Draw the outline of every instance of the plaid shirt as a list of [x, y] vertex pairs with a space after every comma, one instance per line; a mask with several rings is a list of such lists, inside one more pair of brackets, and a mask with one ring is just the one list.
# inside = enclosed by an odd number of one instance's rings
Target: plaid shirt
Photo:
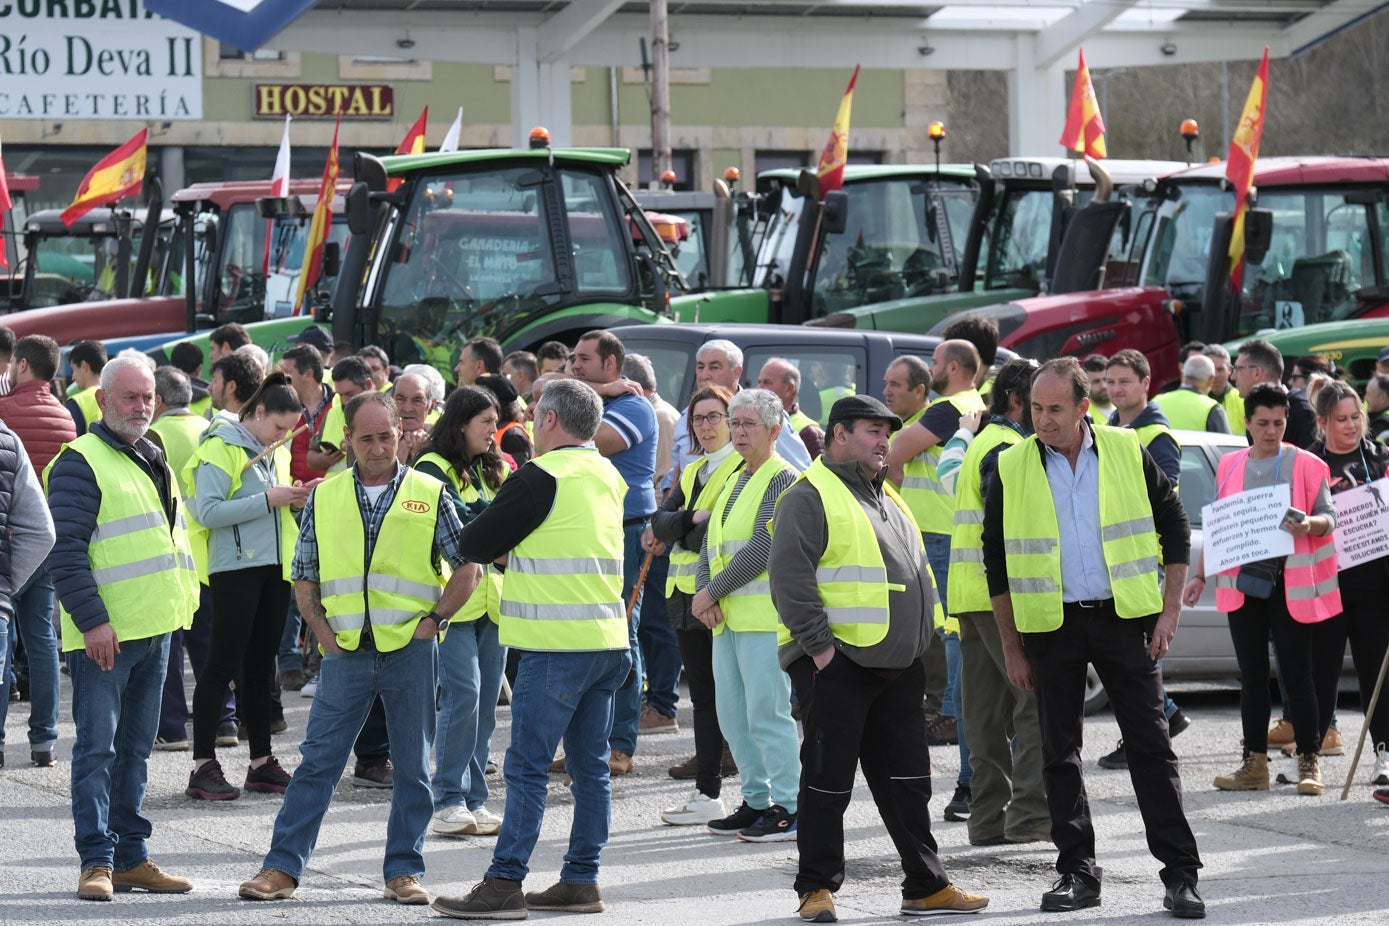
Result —
[[[364, 523], [366, 547], [364, 563], [370, 561], [382, 523], [408, 468], [398, 463], [395, 475], [373, 505], [357, 476], [357, 468], [355, 464], [351, 471], [360, 510], [365, 513]], [[436, 507], [437, 513], [433, 554], [435, 558], [442, 558], [456, 569], [467, 561], [460, 551], [463, 527], [454, 507], [446, 497], [446, 490], [442, 489], [440, 500]], [[291, 579], [320, 582], [318, 548], [313, 511], [316, 493], [311, 493], [304, 507], [300, 521], [300, 531], [291, 569]]]

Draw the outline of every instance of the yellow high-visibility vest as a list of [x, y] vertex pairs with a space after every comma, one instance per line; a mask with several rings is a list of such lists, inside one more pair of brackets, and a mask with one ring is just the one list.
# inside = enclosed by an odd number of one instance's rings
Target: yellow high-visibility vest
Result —
[[91, 429], [92, 425], [98, 421], [102, 420], [103, 414], [101, 409], [97, 402], [96, 395], [97, 387], [93, 386], [73, 394], [69, 397], [77, 406], [84, 418], [87, 431]]
[[[173, 473], [165, 465], [165, 476], [176, 513], [171, 527], [156, 486], [138, 464], [97, 435], [86, 434], [63, 446], [43, 473], [46, 492], [54, 464], [67, 452], [79, 453], [89, 463], [101, 490], [101, 501], [87, 551], [92, 573], [113, 628], [119, 640], [139, 640], [190, 627], [199, 597], [197, 577], [187, 535], [184, 505]], [[68, 612], [60, 607], [63, 652], [84, 649], [84, 639]]]
[[[249, 459], [246, 448], [228, 443], [220, 437], [215, 426], [197, 447], [180, 474], [180, 486], [191, 498], [194, 488], [197, 468], [204, 462], [214, 465], [226, 472], [231, 480], [227, 498], [232, 497], [242, 485], [244, 468]], [[289, 506], [281, 506], [278, 510], [280, 559], [283, 578], [289, 582], [294, 552], [298, 536], [298, 525]], [[211, 531], [199, 522], [190, 510], [188, 519], [190, 544], [201, 583], [208, 585]], [[293, 484], [290, 468], [290, 455], [288, 447], [281, 446], [272, 456], [274, 485], [288, 486]]]
[[[789, 463], [774, 453], [748, 479], [730, 511], [729, 503], [739, 479], [731, 478], [727, 480], [712, 510], [705, 539], [711, 581], [728, 567], [736, 553], [746, 545], [754, 532], [758, 512], [772, 479], [781, 472], [792, 469]], [[716, 635], [727, 629], [737, 632], [776, 631], [779, 643], [789, 642], [791, 636], [780, 620], [771, 599], [769, 579], [765, 568], [758, 576], [718, 602], [724, 618], [712, 631]]]
[[[1017, 630], [1023, 634], [1057, 630], [1064, 620], [1059, 528], [1051, 491], [1035, 435], [999, 454], [997, 478], [1004, 493], [1004, 540], [1009, 588]], [[1132, 429], [1094, 426], [1092, 430], [1098, 455], [1100, 526], [1102, 547], [1116, 611], [1121, 618], [1139, 618], [1161, 612], [1163, 601], [1158, 585], [1159, 547], [1151, 506], [1147, 495], [1138, 435]]]
[[[458, 613], [451, 619], [454, 623], [469, 623], [489, 614], [495, 619], [499, 612], [502, 587], [502, 575], [491, 563], [483, 565], [483, 578]], [[439, 453], [431, 451], [417, 458], [413, 466], [417, 467], [424, 462], [431, 462], [445, 474], [465, 505], [475, 503], [481, 499], [491, 501], [495, 494], [491, 488], [482, 483], [464, 482], [461, 475], [454, 466]], [[443, 575], [447, 578], [451, 571], [447, 564], [442, 564]], [[503, 481], [510, 470], [503, 469]]]
[[1175, 390], [1157, 395], [1152, 400], [1163, 412], [1171, 428], [1185, 430], [1206, 431], [1209, 412], [1219, 405], [1214, 399], [1188, 388], [1180, 388]]
[[376, 649], [381, 652], [399, 651], [409, 643], [420, 618], [438, 603], [444, 582], [434, 557], [434, 538], [443, 485], [437, 479], [407, 469], [382, 522], [370, 561], [366, 561], [365, 528], [351, 471], [328, 478], [314, 489], [313, 514], [319, 557], [320, 588], [325, 615], [341, 649], [357, 650], [363, 628], [369, 616]]
[[[712, 512], [713, 506], [718, 500], [728, 479], [744, 465], [743, 459], [736, 453], [732, 453], [709, 475], [697, 496], [692, 498], [697, 475], [707, 461], [701, 458], [689, 463], [682, 472], [680, 482], [682, 496], [686, 501], [686, 509], [692, 511], [704, 510]], [[669, 553], [669, 567], [665, 592], [668, 598], [676, 589], [692, 596], [696, 591], [699, 551], [685, 549], [679, 542], [671, 545]]]
[[624, 556], [623, 503], [627, 485], [614, 466], [591, 447], [555, 449], [531, 461], [556, 479], [556, 496], [546, 520], [510, 552], [503, 581], [498, 638], [503, 645], [538, 651], [592, 651], [628, 649], [628, 626], [622, 597]]
[[1023, 437], [1010, 427], [990, 423], [972, 441], [962, 462], [956, 484], [957, 500], [951, 544], [947, 596], [952, 614], [992, 611], [983, 562], [982, 530], [984, 511], [982, 495], [980, 466], [985, 457], [1000, 444], [1013, 445], [1022, 441]]
[[[944, 443], [953, 435], [937, 435], [942, 441], [904, 463], [901, 495], [924, 533], [950, 534], [953, 526], [954, 495], [937, 480], [937, 469]], [[950, 396], [937, 399], [910, 420], [911, 425], [917, 423], [926, 410], [940, 403], [950, 403], [962, 414], [986, 409], [978, 390], [970, 388]]]

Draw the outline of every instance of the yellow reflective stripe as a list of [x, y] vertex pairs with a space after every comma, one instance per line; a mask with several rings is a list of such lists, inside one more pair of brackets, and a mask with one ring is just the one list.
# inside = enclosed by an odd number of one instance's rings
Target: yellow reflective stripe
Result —
[[1156, 575], [1159, 569], [1158, 557], [1150, 556], [1115, 564], [1110, 569], [1111, 578], [1117, 580], [1129, 579], [1148, 574]]
[[1009, 576], [1008, 583], [1010, 592], [1021, 594], [1047, 594], [1059, 591], [1058, 587], [1050, 576], [1024, 578]]
[[331, 629], [336, 633], [355, 631], [361, 631], [365, 625], [365, 615], [362, 611], [353, 613], [344, 613], [328, 616], [327, 621]]
[[147, 511], [102, 523], [98, 523], [91, 537], [90, 543], [113, 540], [119, 537], [137, 533], [143, 530], [166, 528], [167, 523], [162, 513]]
[[721, 556], [732, 557], [747, 545], [748, 540], [727, 540], [718, 544], [717, 554]]
[[355, 594], [363, 594], [365, 590], [365, 576], [351, 576], [342, 578], [325, 580], [320, 582], [320, 594], [324, 597]]
[[754, 580], [729, 593], [725, 598], [770, 595], [770, 584], [768, 580]]
[[576, 575], [592, 573], [609, 576], [623, 576], [623, 562], [617, 559], [592, 557], [548, 558], [520, 557], [512, 555], [509, 559], [508, 568], [532, 575]]
[[520, 602], [507, 599], [502, 599], [501, 608], [504, 614], [527, 620], [544, 620], [567, 621], [625, 619], [625, 612], [621, 604], [547, 604]]
[[912, 489], [918, 489], [934, 491], [938, 491], [940, 485], [938, 481], [929, 477], [917, 476], [905, 476], [902, 483], [901, 489], [904, 491]]
[[949, 561], [951, 565], [959, 563], [977, 563], [982, 564], [984, 560], [982, 548], [970, 548], [956, 547], [952, 546]]
[[1133, 536], [1137, 536], [1154, 532], [1155, 526], [1153, 519], [1145, 516], [1125, 521], [1121, 521], [1104, 526], [1102, 532], [1102, 542], [1108, 542]]
[[176, 556], [179, 566], [184, 569], [192, 571], [196, 569], [196, 563], [191, 555], [181, 551], [177, 551]]
[[1309, 553], [1296, 553], [1288, 555], [1286, 559], [1286, 568], [1305, 568], [1313, 566], [1337, 555], [1335, 544], [1328, 543]]
[[[92, 576], [97, 585], [101, 585], [143, 577], [178, 568], [180, 564], [179, 558], [172, 553], [168, 553], [153, 557], [124, 564], [110, 566], [92, 571]], [[192, 568], [191, 560], [185, 568]]]
[[984, 520], [984, 513], [982, 509], [960, 508], [955, 511], [954, 520], [953, 524], [960, 525], [969, 525], [982, 524]]
[[[366, 578], [368, 588], [375, 591], [438, 602], [441, 592], [441, 586], [436, 583], [423, 583], [410, 580], [397, 576], [379, 573], [369, 573]], [[380, 609], [373, 609], [372, 613], [374, 622]]]
[[1057, 538], [1043, 538], [1027, 538], [1009, 539], [1005, 538], [1004, 543], [1005, 552], [1012, 554], [1050, 554], [1058, 544]]
[[835, 567], [820, 567], [816, 569], [816, 578], [818, 583], [843, 582], [880, 583], [886, 582], [887, 578], [886, 568], [882, 567], [855, 565], [847, 565]]
[[374, 626], [395, 626], [407, 623], [422, 615], [419, 609], [376, 608], [371, 611], [371, 621]]
[[830, 623], [888, 624], [888, 611], [884, 609], [865, 607], [828, 607], [824, 609]]
[[698, 563], [696, 559], [695, 561], [689, 561], [672, 563], [673, 568], [670, 570], [669, 575], [680, 578], [698, 575]]

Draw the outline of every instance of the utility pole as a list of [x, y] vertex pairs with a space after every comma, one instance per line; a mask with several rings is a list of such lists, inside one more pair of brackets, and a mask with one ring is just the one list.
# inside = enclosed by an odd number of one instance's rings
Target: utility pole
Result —
[[652, 83], [651, 87], [652, 151], [651, 189], [659, 189], [662, 175], [673, 167], [670, 134], [669, 51], [668, 13], [667, 0], [650, 0], [650, 14], [652, 41]]

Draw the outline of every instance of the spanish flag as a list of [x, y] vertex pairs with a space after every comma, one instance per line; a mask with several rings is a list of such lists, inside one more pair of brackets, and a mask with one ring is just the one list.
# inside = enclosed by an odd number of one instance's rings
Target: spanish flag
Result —
[[1229, 246], [1230, 278], [1233, 290], [1237, 295], [1241, 290], [1244, 267], [1245, 241], [1245, 216], [1248, 210], [1249, 191], [1253, 183], [1256, 162], [1264, 125], [1269, 63], [1269, 50], [1266, 45], [1263, 58], [1255, 77], [1227, 155], [1226, 177], [1235, 192], [1234, 222]]
[[1060, 141], [1061, 145], [1070, 150], [1098, 159], [1106, 158], [1105, 128], [1082, 49], [1079, 54], [1079, 60], [1072, 91], [1067, 118]]
[[82, 182], [72, 204], [61, 213], [61, 220], [68, 226], [95, 207], [112, 204], [128, 196], [137, 196], [141, 191], [146, 168], [148, 127], [102, 159], [90, 170]]
[[817, 174], [820, 180], [822, 192], [831, 192], [842, 188], [844, 168], [847, 162], [847, 151], [853, 92], [861, 66], [856, 65], [843, 97], [828, 140], [817, 165]]
[[8, 258], [2, 235], [4, 218], [12, 207], [13, 203], [9, 192], [7, 178], [3, 162], [3, 156], [0, 152], [0, 267], [9, 268]]
[[[422, 154], [425, 149], [425, 140], [428, 115], [428, 107], [426, 106], [418, 119], [412, 126], [394, 153], [399, 155]], [[388, 191], [393, 191], [403, 183], [403, 178], [393, 178], [388, 181]]]
[[332, 142], [325, 165], [318, 197], [305, 246], [305, 255], [295, 302], [295, 315], [305, 312], [305, 295], [318, 282], [321, 271], [324, 246], [331, 228], [333, 198], [335, 194], [339, 170], [338, 147], [341, 113], [339, 109]]

